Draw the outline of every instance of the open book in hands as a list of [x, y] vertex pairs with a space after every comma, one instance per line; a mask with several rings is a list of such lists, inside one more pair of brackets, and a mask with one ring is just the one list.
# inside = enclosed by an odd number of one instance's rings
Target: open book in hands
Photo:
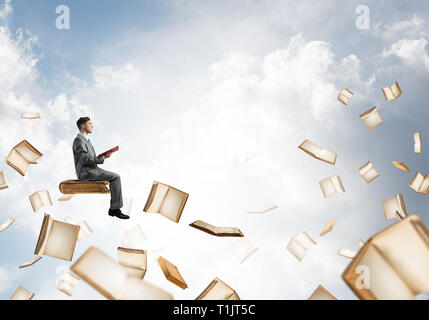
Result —
[[119, 150], [119, 146], [117, 146], [113, 148], [109, 150], [108, 150], [103, 153], [97, 156], [99, 157], [104, 156], [105, 158], [108, 154], [112, 154], [112, 153], [117, 151]]

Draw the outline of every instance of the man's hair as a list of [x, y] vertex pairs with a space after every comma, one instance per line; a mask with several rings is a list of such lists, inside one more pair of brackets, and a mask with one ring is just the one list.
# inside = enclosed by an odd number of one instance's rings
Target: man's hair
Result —
[[90, 121], [90, 118], [88, 117], [82, 117], [78, 119], [76, 123], [77, 123], [77, 126], [80, 131], [81, 129], [81, 125], [87, 123], [85, 122]]

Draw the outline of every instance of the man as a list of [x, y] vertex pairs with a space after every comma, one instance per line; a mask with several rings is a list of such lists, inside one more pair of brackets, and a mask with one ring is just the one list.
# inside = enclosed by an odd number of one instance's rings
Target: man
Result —
[[96, 165], [103, 164], [105, 159], [110, 157], [111, 153], [106, 154], [106, 156], [97, 157], [88, 135], [93, 132], [93, 126], [89, 117], [82, 117], [77, 120], [77, 126], [80, 132], [74, 140], [73, 145], [73, 150], [76, 173], [79, 180], [88, 181], [109, 181], [111, 197], [110, 208], [108, 212], [109, 216], [115, 216], [121, 219], [129, 219], [129, 216], [122, 213], [120, 209], [123, 205], [120, 176], [118, 174], [101, 169]]

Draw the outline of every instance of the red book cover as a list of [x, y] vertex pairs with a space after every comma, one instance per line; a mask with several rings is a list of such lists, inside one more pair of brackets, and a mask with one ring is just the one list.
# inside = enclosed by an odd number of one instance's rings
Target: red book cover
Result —
[[112, 153], [117, 151], [119, 150], [119, 146], [117, 146], [113, 148], [109, 150], [108, 150], [103, 153], [97, 156], [99, 157], [104, 156], [108, 153]]

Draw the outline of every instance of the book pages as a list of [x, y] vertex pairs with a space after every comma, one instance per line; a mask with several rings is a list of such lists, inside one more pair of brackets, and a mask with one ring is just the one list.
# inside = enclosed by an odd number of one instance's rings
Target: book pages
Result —
[[409, 185], [411, 189], [412, 188], [415, 191], [422, 194], [429, 194], [429, 174], [423, 177], [418, 171], [415, 176], [413, 178]]
[[33, 265], [41, 259], [43, 258], [40, 256], [36, 256], [35, 258], [30, 261], [23, 263], [19, 265], [19, 269], [20, 269], [31, 266]]
[[421, 153], [422, 151], [422, 144], [421, 135], [420, 131], [413, 134], [414, 140], [414, 152], [417, 153]]
[[258, 251], [258, 247], [256, 246], [249, 240], [245, 237], [243, 237], [235, 240], [233, 245], [232, 248], [234, 255], [238, 260], [240, 264], [242, 264], [246, 261], [257, 251]]
[[212, 235], [220, 237], [244, 237], [243, 233], [238, 228], [234, 227], [216, 227], [210, 224], [200, 220], [198, 220], [188, 225], [190, 226], [197, 229]]
[[57, 285], [57, 289], [62, 292], [69, 296], [73, 296], [73, 290], [80, 280], [78, 277], [67, 271], [62, 274], [58, 280]]
[[143, 280], [138, 279], [134, 277], [129, 277], [126, 269], [109, 256], [99, 249], [95, 247], [90, 247], [74, 264], [71, 269], [78, 276], [107, 298], [117, 300], [170, 300], [174, 297], [166, 291], [155, 286]]
[[408, 166], [404, 163], [403, 162], [393, 161], [392, 164], [397, 168], [401, 170], [409, 172], [410, 170]]
[[35, 294], [33, 293], [32, 293], [23, 287], [21, 286], [18, 287], [18, 288], [12, 296], [11, 296], [10, 300], [32, 300]]
[[3, 190], [8, 188], [8, 186], [5, 179], [4, 172], [2, 171], [0, 171], [0, 190]]
[[369, 161], [361, 167], [359, 168], [359, 172], [360, 174], [367, 184], [368, 184], [373, 181], [373, 180], [379, 176], [379, 174], [378, 174], [370, 161]]
[[391, 220], [397, 218], [397, 213], [403, 218], [407, 216], [407, 212], [403, 199], [402, 195], [401, 193], [393, 197], [383, 200], [382, 201], [382, 205], [384, 212], [386, 220]]
[[274, 204], [270, 204], [260, 209], [250, 210], [246, 213], [253, 214], [258, 214], [265, 213], [267, 212], [275, 209], [279, 207], [278, 206]]
[[185, 289], [189, 286], [187, 284], [181, 275], [177, 267], [170, 262], [164, 258], [160, 256], [157, 260], [159, 265], [161, 268], [167, 280], [171, 282], [179, 287], [183, 289]]
[[396, 99], [403, 94], [397, 82], [395, 80], [395, 83], [389, 87], [383, 88], [382, 89], [384, 95], [386, 100], [389, 101], [391, 101]]
[[345, 192], [340, 176], [332, 176], [328, 178], [319, 182], [319, 184], [323, 193], [324, 197], [327, 198], [335, 194]]
[[313, 157], [317, 159], [331, 164], [334, 165], [336, 161], [337, 155], [335, 152], [324, 149], [320, 147], [316, 144], [310, 140], [306, 139], [298, 148], [302, 150]]
[[34, 212], [38, 211], [41, 207], [46, 206], [51, 206], [53, 205], [51, 200], [50, 195], [48, 190], [41, 190], [43, 191], [38, 191], [29, 196], [29, 199]]
[[302, 231], [303, 232], [300, 232], [292, 238], [288, 244], [287, 248], [289, 252], [290, 252], [301, 262], [305, 255], [305, 252], [316, 245], [316, 243], [306, 232]]
[[345, 248], [339, 248], [337, 252], [338, 255], [351, 259], [352, 259], [356, 256], [357, 252], [355, 251], [350, 250]]
[[350, 98], [354, 95], [349, 89], [345, 88], [344, 87], [339, 93], [336, 99], [345, 105], [349, 104], [348, 103]]
[[11, 216], [8, 220], [0, 225], [0, 232], [3, 232], [4, 231], [12, 225], [15, 221], [16, 220], [12, 217]]
[[218, 278], [215, 278], [208, 286], [195, 300], [240, 300], [240, 298], [236, 292], [230, 287], [225, 283]]
[[374, 107], [359, 116], [361, 118], [368, 129], [368, 130], [372, 130], [373, 129], [379, 125], [383, 123], [383, 121], [379, 113], [378, 112], [377, 107]]
[[23, 141], [14, 147], [13, 147], [6, 160], [6, 163], [14, 169], [23, 176], [25, 176], [29, 168], [30, 164], [37, 164], [37, 160], [42, 157], [42, 154], [36, 149], [27, 141], [23, 139]]
[[118, 260], [119, 264], [126, 268], [128, 275], [138, 278], [143, 280], [147, 270], [147, 250], [132, 249], [119, 247], [117, 249]]
[[70, 201], [73, 197], [74, 199], [75, 194], [71, 194], [67, 195], [64, 195], [59, 198], [58, 197], [58, 201], [63, 202]]
[[92, 230], [86, 221], [82, 221], [78, 223], [71, 217], [69, 216], [65, 218], [64, 221], [65, 222], [69, 224], [77, 225], [80, 227], [78, 237], [78, 241], [80, 241], [87, 236], [93, 234], [93, 232]]
[[313, 292], [307, 300], [336, 300], [338, 299], [334, 296], [321, 285], [319, 285]]
[[25, 112], [21, 114], [21, 118], [24, 119], [39, 119], [40, 117], [40, 113], [34, 112]]
[[337, 221], [337, 218], [333, 218], [333, 219], [327, 222], [323, 228], [320, 234], [320, 236], [323, 236], [332, 231]]
[[412, 299], [417, 295], [429, 291], [429, 230], [417, 215], [413, 214], [404, 219], [389, 226], [369, 239], [343, 273], [342, 278], [359, 299], [401, 300]]

